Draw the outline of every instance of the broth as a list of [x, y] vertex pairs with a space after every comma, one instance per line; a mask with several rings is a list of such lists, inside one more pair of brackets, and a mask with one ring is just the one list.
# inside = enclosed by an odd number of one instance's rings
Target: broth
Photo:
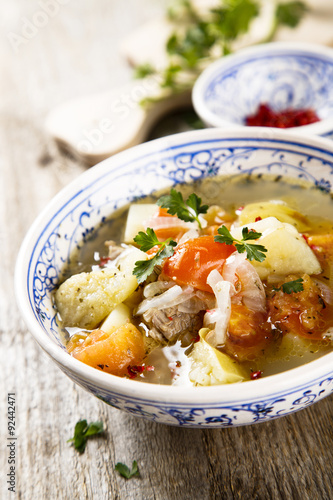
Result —
[[[256, 177], [239, 176], [235, 177], [207, 179], [187, 185], [176, 186], [183, 195], [184, 199], [194, 192], [210, 205], [219, 205], [229, 212], [236, 213], [246, 204], [274, 200], [281, 200], [308, 218], [310, 227], [307, 234], [333, 233], [333, 203], [331, 194], [323, 191], [309, 184], [299, 181], [282, 179], [278, 177], [260, 175]], [[188, 377], [190, 362], [187, 355], [193, 344], [178, 340], [171, 345], [155, 348], [144, 361], [145, 364], [154, 366], [154, 371], [145, 372], [134, 377], [138, 380], [154, 383], [180, 385], [192, 385]], [[264, 357], [254, 360], [245, 360], [242, 364], [252, 372], [260, 371], [266, 376], [290, 369], [313, 360], [325, 354], [331, 350], [331, 343], [327, 341], [307, 341], [294, 342], [291, 350], [285, 347], [281, 350], [275, 343], [266, 352]], [[98, 265], [100, 257], [105, 255], [105, 240], [113, 240], [118, 244], [123, 241], [123, 233], [126, 222], [127, 208], [115, 213], [97, 229], [91, 237], [71, 259], [71, 265], [63, 271], [62, 281], [74, 274], [84, 271], [89, 271], [94, 265]], [[160, 197], [161, 192], [138, 202], [142, 203], [153, 203]], [[330, 272], [330, 268], [326, 267], [322, 274], [327, 276]], [[75, 330], [69, 328], [71, 336]]]

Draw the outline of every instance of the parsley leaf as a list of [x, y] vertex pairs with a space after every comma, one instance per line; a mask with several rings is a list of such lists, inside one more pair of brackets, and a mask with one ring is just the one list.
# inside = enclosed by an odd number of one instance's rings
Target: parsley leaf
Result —
[[136, 277], [139, 284], [146, 280], [149, 275], [154, 271], [154, 267], [163, 263], [164, 259], [171, 256], [177, 243], [170, 238], [162, 242], [159, 241], [154, 230], [148, 227], [145, 234], [142, 230], [134, 239], [134, 240], [138, 245], [141, 250], [146, 252], [156, 246], [160, 247], [155, 256], [148, 260], [136, 261], [133, 273]]
[[139, 79], [144, 78], [147, 76], [154, 74], [156, 71], [154, 67], [151, 64], [147, 63], [146, 64], [138, 65], [135, 69], [134, 78]]
[[127, 479], [129, 479], [135, 476], [140, 476], [139, 470], [138, 467], [137, 462], [135, 459], [132, 464], [131, 470], [127, 465], [126, 465], [120, 462], [118, 462], [115, 466], [115, 470], [122, 476]]
[[141, 231], [135, 236], [134, 240], [139, 246], [142, 251], [146, 252], [152, 248], [157, 245], [160, 245], [160, 242], [157, 237], [155, 232], [152, 228], [148, 227], [146, 231], [146, 233], [142, 231]]
[[224, 243], [230, 245], [235, 244], [236, 249], [240, 253], [247, 252], [247, 257], [250, 261], [255, 260], [259, 262], [263, 262], [266, 257], [265, 253], [268, 250], [262, 245], [254, 244], [250, 243], [246, 243], [246, 241], [251, 240], [255, 240], [259, 238], [261, 234], [249, 229], [246, 227], [243, 228], [242, 233], [242, 240], [237, 240], [233, 237], [225, 225], [218, 229], [218, 235], [214, 236], [214, 241], [220, 243]]
[[304, 290], [303, 284], [303, 280], [302, 278], [298, 278], [298, 279], [284, 283], [281, 287], [278, 288], [274, 288], [275, 291], [280, 291], [280, 290], [284, 293], [290, 294], [293, 293], [298, 293]]
[[208, 209], [208, 205], [201, 205], [201, 198], [194, 193], [193, 192], [185, 202], [181, 193], [172, 188], [169, 195], [165, 195], [160, 198], [156, 203], [163, 208], [166, 208], [169, 214], [173, 215], [177, 215], [180, 219], [186, 222], [192, 222], [197, 221], [200, 229], [202, 228], [198, 215], [206, 213]]
[[301, 1], [292, 1], [285, 3], [280, 3], [277, 5], [275, 14], [276, 20], [277, 25], [284, 25], [292, 28], [296, 27], [299, 23], [301, 19], [308, 9], [306, 5]]
[[263, 42], [268, 42], [274, 39], [276, 33], [281, 26], [287, 26], [291, 28], [295, 28], [299, 23], [305, 14], [308, 10], [308, 8], [304, 2], [295, 0], [297, 1], [282, 2], [278, 2], [276, 6], [272, 27], [269, 34]]
[[257, 1], [247, 0], [227, 0], [222, 7], [213, 9], [212, 10], [215, 16], [216, 29], [224, 50], [224, 54], [227, 54], [231, 52], [230, 43], [238, 38], [237, 37], [247, 32], [251, 22], [259, 13], [259, 7]]
[[74, 446], [77, 451], [82, 454], [85, 449], [88, 437], [99, 434], [104, 432], [103, 422], [99, 421], [95, 422], [87, 423], [87, 420], [81, 420], [76, 423], [74, 431], [74, 436], [66, 442], [73, 442]]

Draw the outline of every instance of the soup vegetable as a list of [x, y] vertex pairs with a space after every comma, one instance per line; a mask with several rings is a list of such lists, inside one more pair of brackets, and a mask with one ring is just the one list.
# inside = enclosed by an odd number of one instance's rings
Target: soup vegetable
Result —
[[[97, 369], [111, 374], [150, 382], [202, 386], [240, 382], [260, 378], [308, 361], [332, 348], [333, 310], [332, 272], [333, 268], [333, 224], [328, 218], [318, 215], [318, 207], [331, 206], [331, 197], [317, 191], [311, 199], [311, 190], [279, 183], [280, 191], [290, 194], [276, 198], [238, 204], [226, 203], [206, 205], [195, 192], [185, 196], [175, 189], [161, 196], [156, 203], [137, 203], [129, 206], [123, 241], [105, 241], [106, 256], [94, 251], [95, 261], [90, 269], [80, 269], [63, 282], [55, 292], [55, 302], [62, 323], [69, 333], [67, 349], [71, 356]], [[310, 215], [296, 207], [296, 197], [303, 198], [303, 206], [310, 206]], [[265, 181], [258, 191], [270, 193], [274, 181]]]

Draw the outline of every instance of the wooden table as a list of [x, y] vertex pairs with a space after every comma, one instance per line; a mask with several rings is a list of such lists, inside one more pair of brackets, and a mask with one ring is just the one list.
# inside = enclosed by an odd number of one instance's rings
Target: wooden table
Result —
[[[332, 396], [292, 416], [253, 426], [216, 430], [196, 430], [163, 426], [137, 418], [107, 406], [72, 383], [39, 348], [21, 320], [15, 301], [13, 279], [16, 256], [24, 235], [37, 215], [61, 188], [84, 172], [87, 167], [59, 151], [44, 130], [44, 120], [49, 109], [69, 98], [94, 92], [127, 82], [131, 77], [131, 71], [117, 49], [118, 40], [155, 14], [164, 11], [166, 1], [146, 0], [109, 0], [87, 1], [54, 0], [46, 23], [40, 5], [48, 2], [26, 2], [22, 0], [1, 0], [0, 86], [0, 277], [1, 378], [0, 419], [1, 444], [0, 465], [0, 497], [31, 500], [76, 499], [194, 499], [333, 499], [332, 465], [333, 461]], [[75, 423], [82, 418], [103, 421], [107, 429], [106, 436], [90, 440], [84, 454], [80, 456], [66, 440], [72, 436]], [[17, 434], [15, 445], [15, 472], [16, 494], [8, 491], [7, 475], [10, 471], [7, 426], [7, 393], [15, 393]], [[126, 481], [113, 468], [118, 461], [131, 464], [134, 459], [138, 461], [141, 477]], [[39, 19], [40, 28], [29, 31], [29, 23]]]

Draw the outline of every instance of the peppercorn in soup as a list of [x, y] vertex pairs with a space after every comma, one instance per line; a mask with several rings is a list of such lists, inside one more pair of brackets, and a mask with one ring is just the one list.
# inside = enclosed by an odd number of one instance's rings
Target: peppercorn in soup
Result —
[[64, 271], [66, 278], [55, 292], [55, 301], [61, 323], [67, 332], [66, 340], [67, 350], [71, 356], [99, 370], [115, 375], [154, 383], [204, 386], [253, 380], [285, 370], [319, 357], [332, 349], [333, 315], [333, 206], [331, 195], [307, 184], [267, 177], [250, 178], [237, 176], [230, 178], [210, 179], [189, 185], [173, 188], [155, 199], [133, 204], [125, 212], [114, 214], [72, 260], [72, 265]]

